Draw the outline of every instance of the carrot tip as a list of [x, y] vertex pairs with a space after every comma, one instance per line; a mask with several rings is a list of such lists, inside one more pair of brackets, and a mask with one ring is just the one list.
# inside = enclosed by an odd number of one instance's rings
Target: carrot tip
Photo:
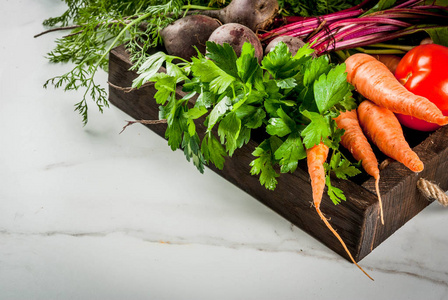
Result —
[[441, 126], [447, 125], [448, 123], [448, 116], [443, 116], [445, 117], [441, 117], [437, 120], [437, 124]]
[[381, 197], [379, 189], [379, 178], [380, 180], [379, 174], [375, 181], [375, 186], [378, 199], [379, 203], [380, 215], [382, 225], [384, 225], [384, 217], [382, 203]]
[[321, 219], [322, 219], [327, 227], [334, 235], [339, 241], [348, 255], [351, 260], [367, 277], [373, 281], [375, 280], [356, 262], [348, 249], [346, 245], [340, 236], [336, 231], [331, 225], [321, 211], [319, 205], [316, 205], [316, 210]]

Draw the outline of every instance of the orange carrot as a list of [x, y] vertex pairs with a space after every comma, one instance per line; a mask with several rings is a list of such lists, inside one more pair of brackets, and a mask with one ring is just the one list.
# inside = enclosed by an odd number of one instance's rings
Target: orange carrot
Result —
[[381, 62], [394, 74], [395, 74], [396, 69], [401, 59], [401, 57], [396, 55], [388, 54], [375, 54], [377, 55], [372, 55], [374, 58]]
[[358, 107], [358, 116], [361, 127], [368, 138], [386, 155], [402, 163], [414, 172], [419, 172], [424, 169], [424, 165], [415, 152], [410, 147], [404, 137], [402, 128], [396, 116], [388, 109], [377, 105], [365, 99]]
[[371, 277], [357, 264], [341, 237], [331, 225], [321, 211], [320, 206], [325, 186], [325, 180], [326, 176], [324, 166], [324, 164], [327, 158], [329, 150], [328, 146], [322, 143], [316, 145], [311, 148], [306, 150], [307, 154], [307, 158], [308, 172], [310, 176], [311, 180], [312, 193], [313, 197], [313, 202], [316, 210], [321, 219], [322, 219], [329, 230], [334, 234], [341, 244], [353, 263], [372, 280], [374, 279]]
[[380, 106], [387, 108], [393, 112], [411, 116], [428, 122], [435, 123], [442, 126], [448, 124], [448, 116], [444, 116], [438, 107], [433, 103], [424, 97], [415, 95], [404, 87], [387, 68], [384, 64], [378, 61], [372, 55], [358, 53], [351, 56], [345, 61], [346, 65], [347, 77], [348, 82], [352, 84], [358, 92], [366, 98]]
[[339, 116], [335, 120], [338, 128], [346, 130], [345, 131], [341, 139], [342, 146], [349, 150], [352, 155], [357, 161], [361, 161], [364, 170], [375, 179], [375, 185], [379, 203], [381, 221], [384, 225], [384, 219], [381, 198], [379, 188], [380, 173], [377, 159], [372, 149], [370, 144], [365, 136], [359, 123], [356, 109], [349, 111], [341, 112]]
[[[324, 164], [327, 159], [329, 150], [328, 146], [321, 142], [321, 143], [316, 145], [311, 148], [306, 150], [307, 154], [307, 158], [308, 172], [310, 176], [313, 195], [313, 201], [316, 206], [320, 205], [320, 202], [324, 191], [325, 185], [325, 179], [326, 175], [324, 167]], [[315, 204], [318, 203], [318, 205]]]

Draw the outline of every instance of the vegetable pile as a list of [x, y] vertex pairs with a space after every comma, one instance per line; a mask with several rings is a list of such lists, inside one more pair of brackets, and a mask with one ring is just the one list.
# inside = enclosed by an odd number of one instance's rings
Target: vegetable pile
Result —
[[[396, 114], [416, 118], [441, 126], [448, 124], [446, 96], [442, 112], [438, 106], [406, 84], [410, 78], [400, 56], [386, 56], [391, 53], [401, 55], [426, 46], [417, 46], [416, 41], [427, 38], [448, 58], [444, 45], [448, 45], [448, 10], [446, 6], [421, 1], [369, 0], [347, 6], [330, 6], [337, 1], [325, 1], [333, 10], [314, 16], [301, 8], [302, 15], [291, 15], [296, 4], [293, 0], [281, 2], [274, 0], [234, 0], [230, 3], [221, 3], [219, 8], [202, 3], [184, 3], [180, 0], [171, 0], [162, 5], [149, 1], [79, 1], [67, 1], [69, 8], [61, 17], [48, 19], [45, 25], [62, 25], [49, 30], [72, 30], [69, 34], [57, 40], [56, 48], [48, 56], [52, 62], [74, 62], [74, 69], [66, 74], [49, 79], [46, 83], [69, 90], [85, 89], [84, 98], [74, 106], [87, 124], [87, 95], [93, 99], [101, 111], [108, 105], [105, 90], [94, 81], [94, 74], [100, 68], [107, 70], [107, 55], [113, 47], [123, 43], [131, 56], [134, 71], [138, 74], [131, 87], [137, 89], [151, 81], [157, 91], [154, 99], [160, 107], [160, 117], [167, 125], [165, 135], [172, 150], [182, 149], [187, 159], [203, 173], [205, 165], [214, 165], [221, 170], [227, 158], [255, 137], [261, 142], [252, 153], [251, 174], [259, 177], [260, 182], [266, 189], [274, 190], [282, 173], [294, 172], [302, 161], [306, 161], [310, 177], [315, 209], [325, 224], [338, 239], [353, 262], [368, 276], [355, 261], [343, 241], [319, 209], [324, 190], [336, 205], [346, 199], [342, 190], [332, 185], [332, 178], [347, 179], [364, 171], [375, 179], [381, 219], [384, 223], [379, 185], [380, 173], [377, 159], [370, 143], [374, 144], [382, 153], [402, 163], [414, 172], [423, 171], [423, 164], [407, 143]], [[197, 133], [196, 126], [199, 121], [204, 123], [207, 132]], [[180, 85], [186, 95], [180, 99], [175, 91]], [[441, 82], [446, 82], [447, 75], [440, 72]], [[158, 72], [162, 66], [167, 72]], [[386, 66], [386, 61], [395, 63]]]

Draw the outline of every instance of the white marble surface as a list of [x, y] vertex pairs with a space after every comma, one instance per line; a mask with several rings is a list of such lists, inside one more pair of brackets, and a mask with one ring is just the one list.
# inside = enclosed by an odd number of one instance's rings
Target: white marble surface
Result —
[[[118, 134], [128, 117], [113, 106], [100, 115], [92, 104], [90, 123], [85, 127], [81, 127], [81, 119], [72, 109], [80, 94], [42, 88], [43, 81], [71, 67], [50, 65], [43, 56], [53, 47], [53, 41], [60, 33], [49, 34], [34, 40], [33, 35], [43, 30], [42, 21], [63, 11], [65, 5], [59, 0], [1, 0], [0, 19], [0, 120], [1, 124], [0, 175], [0, 299], [371, 299], [448, 299], [448, 211], [435, 202], [360, 262], [376, 280], [371, 282], [355, 267], [245, 193], [209, 170], [203, 176], [185, 160], [182, 153], [171, 151], [164, 140], [139, 124], [132, 126], [123, 134]], [[106, 74], [100, 73], [98, 81], [106, 83]]]

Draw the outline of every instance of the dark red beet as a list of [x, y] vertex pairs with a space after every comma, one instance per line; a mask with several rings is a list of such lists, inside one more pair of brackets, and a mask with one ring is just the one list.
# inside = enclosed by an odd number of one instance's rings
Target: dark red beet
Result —
[[263, 49], [260, 41], [257, 36], [252, 30], [245, 26], [241, 24], [233, 23], [229, 23], [221, 26], [216, 29], [209, 37], [209, 41], [214, 42], [221, 45], [227, 43], [233, 48], [238, 57], [241, 55], [241, 51], [244, 43], [248, 42], [252, 44], [255, 50], [255, 55], [258, 59], [259, 62], [261, 62], [263, 55]]
[[279, 42], [284, 42], [287, 46], [293, 57], [297, 52], [298, 50], [299, 49], [305, 45], [305, 43], [300, 39], [296, 37], [288, 36], [279, 36], [271, 41], [265, 48], [265, 55], [269, 53]]
[[279, 5], [277, 0], [232, 0], [231, 3], [222, 9], [216, 10], [193, 11], [189, 13], [198, 13], [219, 19], [223, 24], [232, 23], [238, 23], [248, 27], [255, 32], [266, 29], [273, 21], [279, 10]]
[[188, 60], [192, 57], [197, 55], [197, 51], [192, 46], [196, 46], [199, 51], [204, 54], [206, 50], [206, 42], [209, 38], [212, 32], [221, 25], [217, 20], [207, 16], [201, 15], [189, 15], [177, 20], [162, 30], [161, 35], [167, 54], [177, 56]]

